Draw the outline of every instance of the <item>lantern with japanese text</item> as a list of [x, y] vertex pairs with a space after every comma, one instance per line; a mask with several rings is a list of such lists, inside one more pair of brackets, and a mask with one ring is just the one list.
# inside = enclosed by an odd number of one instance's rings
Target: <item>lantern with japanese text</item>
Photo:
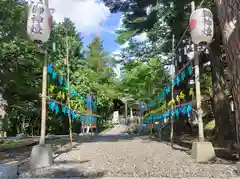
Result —
[[212, 41], [214, 33], [213, 16], [210, 10], [205, 8], [201, 8], [196, 10], [191, 14], [189, 24], [190, 22], [190, 30], [191, 36], [193, 43], [198, 45], [202, 42], [204, 42], [208, 43]]
[[52, 16], [50, 12], [48, 7], [41, 1], [37, 3], [32, 3], [29, 9], [28, 19], [27, 24], [27, 32], [30, 39], [35, 42], [40, 43], [44, 43], [48, 41], [50, 35], [52, 23]]

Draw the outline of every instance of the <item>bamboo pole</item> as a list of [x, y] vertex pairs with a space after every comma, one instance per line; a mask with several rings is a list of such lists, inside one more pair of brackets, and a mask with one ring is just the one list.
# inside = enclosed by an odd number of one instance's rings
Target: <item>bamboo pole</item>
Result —
[[45, 143], [46, 126], [46, 111], [47, 111], [46, 107], [47, 91], [47, 67], [48, 59], [47, 50], [47, 46], [45, 45], [43, 52], [44, 50], [44, 63], [43, 67], [42, 84], [42, 103], [41, 120], [41, 132], [39, 144], [42, 145], [46, 144]]
[[[174, 119], [172, 115], [171, 115], [174, 105], [172, 102], [171, 109], [170, 117], [171, 123], [171, 127], [170, 140], [171, 146], [173, 149], [173, 143], [174, 127]], [[171, 69], [172, 74], [172, 82], [174, 79], [175, 77], [175, 68], [174, 64], [175, 54], [174, 44], [175, 38], [173, 34], [172, 37], [172, 51], [173, 55], [172, 62], [172, 71]], [[171, 101], [174, 97], [173, 95], [174, 91], [174, 86], [173, 81], [172, 83], [171, 88]]]
[[[42, 96], [42, 102], [41, 119], [41, 131], [39, 143], [40, 145], [44, 145], [45, 143], [46, 125], [46, 115], [47, 109], [46, 105], [47, 95], [47, 69], [48, 57], [47, 48], [47, 44], [44, 44], [43, 48], [45, 49], [43, 51], [41, 50], [44, 54], [44, 59], [42, 75], [42, 93], [41, 98]], [[44, 3], [45, 3], [47, 7], [49, 7], [49, 3], [48, 0], [45, 0]]]
[[[66, 38], [66, 54], [67, 70], [67, 75], [68, 91], [68, 95], [67, 100], [69, 110], [71, 108], [70, 103], [70, 94], [71, 96], [70, 91], [70, 75], [69, 60], [69, 48], [68, 35]], [[72, 123], [71, 114], [68, 114], [69, 124], [69, 136], [70, 144], [70, 148], [72, 148]]]
[[[199, 139], [200, 142], [204, 142], [205, 141], [204, 134], [203, 122], [202, 115], [203, 113], [201, 105], [201, 97], [200, 80], [199, 63], [199, 54], [197, 50], [197, 45], [194, 45], [194, 60], [195, 68], [194, 66], [195, 72], [195, 79], [196, 95], [197, 111], [198, 121]], [[191, 3], [191, 11], [194, 12], [195, 8], [195, 3], [193, 0]]]

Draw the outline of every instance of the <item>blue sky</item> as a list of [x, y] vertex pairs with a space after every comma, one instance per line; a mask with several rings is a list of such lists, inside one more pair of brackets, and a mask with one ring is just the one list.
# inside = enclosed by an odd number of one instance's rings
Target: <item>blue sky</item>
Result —
[[[115, 32], [117, 29], [121, 27], [121, 18], [119, 13], [113, 14], [112, 15], [110, 11], [101, 0], [49, 0], [49, 7], [54, 9], [53, 18], [56, 22], [62, 22], [65, 17], [70, 18], [75, 24], [77, 30], [82, 34], [83, 38], [84, 45], [87, 46], [92, 40], [95, 35], [99, 35], [103, 43], [104, 47], [106, 51], [111, 52], [114, 54], [119, 54], [122, 48], [128, 46], [128, 42], [122, 46], [121, 46], [115, 42], [117, 35]], [[144, 33], [134, 37], [137, 40], [142, 41], [147, 39], [146, 33]], [[116, 69], [118, 74], [120, 69], [119, 65]], [[31, 1], [39, 1], [37, 0], [28, 0]]]
[[[111, 14], [108, 18], [104, 24], [107, 29], [109, 28], [113, 31], [105, 31], [98, 33], [97, 33], [103, 41], [104, 48], [109, 52], [114, 52], [119, 50], [120, 49], [120, 45], [115, 42], [116, 37], [117, 39], [117, 34], [114, 33], [114, 30], [118, 28], [119, 27], [120, 17], [120, 13], [114, 13], [116, 14]], [[86, 45], [90, 43], [94, 37], [95, 34], [94, 33], [92, 34], [85, 35], [84, 39], [83, 40], [84, 44]]]
[[[115, 52], [120, 50], [120, 46], [114, 40], [118, 37], [115, 33], [116, 29], [120, 27], [120, 13], [112, 14], [109, 9], [105, 4], [99, 0], [49, 0], [49, 6], [55, 10], [53, 14], [53, 19], [58, 22], [61, 22], [66, 17], [70, 18], [75, 24], [77, 29], [82, 35], [84, 37], [83, 41], [85, 46], [89, 44], [95, 35], [99, 35], [102, 41], [103, 39], [103, 44], [106, 51], [111, 52]], [[34, 0], [32, 1], [38, 1]]]
[[[103, 40], [104, 48], [109, 52], [115, 52], [119, 53], [122, 46], [118, 45], [115, 41], [117, 37], [115, 31], [121, 26], [121, 22], [120, 13], [112, 14], [111, 13], [108, 7], [106, 7], [104, 3], [99, 0], [49, 0], [49, 7], [54, 9], [53, 18], [56, 22], [62, 22], [65, 17], [69, 18], [75, 23], [77, 30], [81, 33], [84, 38], [83, 40], [85, 45], [89, 44], [95, 35], [98, 35]], [[146, 34], [143, 34], [136, 36], [136, 39], [141, 41], [146, 39]], [[31, 1], [39, 1], [37, 0], [28, 0]], [[126, 47], [127, 44], [123, 45]]]

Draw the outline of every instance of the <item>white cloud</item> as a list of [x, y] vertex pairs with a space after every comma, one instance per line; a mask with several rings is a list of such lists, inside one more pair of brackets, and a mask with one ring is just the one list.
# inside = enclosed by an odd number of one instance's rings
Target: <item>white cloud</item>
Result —
[[[138, 42], [142, 42], [148, 40], [147, 33], [144, 32], [140, 34], [133, 37], [133, 39], [137, 41]], [[123, 49], [129, 47], [129, 41], [127, 41], [122, 45], [121, 45], [119, 50], [117, 51], [118, 53]]]
[[129, 47], [129, 41], [126, 41], [122, 46], [121, 44], [120, 49], [123, 49]]
[[[122, 45], [121, 45], [119, 49], [118, 49], [114, 52], [112, 52], [112, 54], [116, 59], [120, 60], [122, 58], [121, 55], [121, 51], [124, 49], [129, 47], [129, 41], [127, 41]], [[133, 37], [133, 39], [139, 42], [142, 42], [148, 40], [147, 33], [144, 32], [140, 34]], [[149, 45], [151, 44], [146, 42], [147, 45]], [[134, 59], [134, 57], [131, 58]]]
[[124, 16], [125, 15], [121, 14], [119, 22], [117, 29], [122, 29], [123, 27], [123, 22]]
[[104, 29], [103, 25], [107, 20], [111, 13], [108, 7], [105, 6], [103, 2], [100, 2], [96, 0], [49, 0], [49, 7], [55, 9], [53, 16], [54, 20], [58, 22], [60, 22], [66, 17], [70, 18], [76, 25], [78, 31], [89, 34], [90, 33], [96, 33], [104, 31]]
[[142, 42], [148, 40], [147, 34], [148, 33], [144, 32], [140, 34], [135, 36], [135, 37], [132, 38], [139, 42]]
[[146, 10], [147, 15], [149, 15], [151, 13], [152, 9], [152, 5], [151, 5], [147, 7]]
[[[116, 74], [118, 79], [119, 78], [121, 77], [121, 69], [122, 65], [120, 64], [116, 64], [116, 65], [113, 69], [113, 70]], [[112, 56], [116, 58], [115, 59], [120, 61], [121, 59], [121, 53], [118, 49], [118, 51], [112, 52]]]
[[121, 78], [121, 69], [122, 65], [121, 64], [117, 64], [115, 68], [113, 68], [113, 70], [117, 76], [117, 78]]
[[[133, 39], [137, 41], [138, 42], [142, 42], [148, 40], [147, 33], [145, 32], [142, 33], [133, 37]], [[129, 47], [129, 41], [127, 41], [122, 45], [121, 45], [119, 50], [118, 51], [118, 52], [125, 48]]]

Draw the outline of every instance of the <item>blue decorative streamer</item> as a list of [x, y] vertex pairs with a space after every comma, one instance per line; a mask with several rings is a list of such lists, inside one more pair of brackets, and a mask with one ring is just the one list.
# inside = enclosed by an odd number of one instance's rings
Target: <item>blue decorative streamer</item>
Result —
[[59, 107], [57, 103], [55, 106], [55, 112], [57, 115], [59, 111]]
[[183, 106], [181, 109], [182, 114], [186, 115], [185, 114], [187, 113], [187, 109], [186, 106]]
[[188, 104], [187, 109], [187, 113], [190, 113], [192, 110], [192, 104]]
[[168, 117], [170, 114], [170, 108], [167, 112]]
[[[180, 107], [174, 108], [176, 109], [170, 110], [170, 109], [166, 112], [157, 116], [153, 116], [151, 115], [146, 118], [145, 123], [148, 122], [152, 120], [163, 120], [165, 118], [169, 118], [171, 114], [172, 117], [177, 117], [177, 119], [180, 115], [180, 111], [182, 115], [185, 115], [190, 113], [191, 111], [192, 113], [192, 104], [187, 104], [187, 105]], [[143, 122], [144, 124], [144, 121]]]
[[58, 72], [54, 71], [56, 72], [53, 72], [52, 77], [53, 80], [57, 80], [56, 79], [58, 75]]
[[176, 108], [176, 117], [179, 117], [179, 108]]
[[[89, 120], [95, 122], [96, 122], [97, 118], [93, 116], [87, 115], [80, 115], [76, 113], [76, 111], [70, 109], [65, 105], [61, 105], [62, 111], [65, 115], [67, 112], [69, 116], [71, 115], [73, 119], [80, 120], [80, 121], [82, 120], [86, 120], [84, 121]], [[59, 113], [60, 105], [51, 100], [50, 99], [49, 106], [50, 110], [54, 112], [56, 113], [54, 114], [58, 114]]]
[[176, 76], [176, 85], [179, 86], [180, 84], [180, 80], [179, 76]]
[[92, 108], [94, 109], [92, 110], [96, 110], [97, 108], [96, 104], [93, 102]]
[[59, 82], [60, 87], [63, 83], [63, 77], [61, 76], [59, 76], [59, 81], [58, 79]]
[[75, 115], [76, 115], [75, 111], [72, 111], [71, 114], [73, 118], [74, 119], [75, 119]]
[[77, 94], [77, 93], [73, 88], [71, 91], [71, 95], [74, 96], [78, 95]]
[[169, 94], [171, 89], [170, 85], [168, 85], [165, 90], [167, 95], [168, 94]]
[[181, 80], [183, 81], [185, 78], [185, 71], [182, 71], [181, 74]]
[[55, 104], [52, 100], [49, 104], [50, 106], [50, 108], [53, 112], [55, 109]]
[[159, 115], [158, 118], [158, 120], [162, 120], [162, 115]]
[[62, 111], [65, 115], [67, 111], [67, 109], [65, 105], [64, 104], [62, 107]]
[[48, 68], [46, 69], [48, 69], [48, 73], [51, 74], [52, 74], [53, 71], [52, 64], [48, 64]]
[[186, 70], [188, 70], [188, 74], [191, 75], [193, 74], [193, 70], [191, 65], [187, 67], [189, 68]]
[[87, 108], [88, 110], [92, 110], [92, 104], [93, 100], [92, 102], [92, 96], [88, 95], [87, 98]]

